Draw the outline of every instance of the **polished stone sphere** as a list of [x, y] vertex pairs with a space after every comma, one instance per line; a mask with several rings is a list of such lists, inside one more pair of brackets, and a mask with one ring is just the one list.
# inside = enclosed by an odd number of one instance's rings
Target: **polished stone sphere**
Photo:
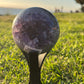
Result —
[[33, 8], [29, 8], [23, 11], [19, 14], [18, 14], [14, 20], [12, 28], [13, 32], [11, 33], [13, 33], [13, 37], [15, 42], [21, 50], [25, 51], [25, 52], [29, 53], [33, 51], [38, 51], [40, 53], [49, 52], [53, 46], [54, 46], [58, 39], [59, 35], [59, 26], [57, 21], [55, 17], [48, 11], [42, 8], [36, 7], [31, 7]]

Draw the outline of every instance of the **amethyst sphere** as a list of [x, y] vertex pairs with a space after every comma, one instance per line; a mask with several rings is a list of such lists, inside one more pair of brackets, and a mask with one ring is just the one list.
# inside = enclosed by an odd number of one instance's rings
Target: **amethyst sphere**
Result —
[[41, 53], [50, 51], [50, 49], [54, 46], [58, 39], [59, 35], [59, 26], [57, 21], [55, 17], [48, 11], [42, 8], [36, 7], [32, 7], [34, 8], [29, 8], [23, 11], [18, 15], [16, 17], [14, 20], [12, 28], [14, 29], [12, 29], [13, 31], [13, 37], [15, 42], [21, 50], [22, 50], [28, 53], [32, 51], [37, 51]]

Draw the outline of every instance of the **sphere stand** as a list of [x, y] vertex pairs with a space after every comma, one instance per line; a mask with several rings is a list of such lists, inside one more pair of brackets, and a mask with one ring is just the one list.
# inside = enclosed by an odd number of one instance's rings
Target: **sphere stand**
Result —
[[30, 77], [29, 84], [42, 84], [40, 78], [41, 80], [41, 75], [40, 77], [41, 72], [41, 68], [44, 60], [48, 53], [41, 54], [39, 55], [40, 54], [36, 51], [31, 52], [27, 54], [26, 52], [22, 51], [25, 56], [26, 59], [28, 63], [30, 73]]

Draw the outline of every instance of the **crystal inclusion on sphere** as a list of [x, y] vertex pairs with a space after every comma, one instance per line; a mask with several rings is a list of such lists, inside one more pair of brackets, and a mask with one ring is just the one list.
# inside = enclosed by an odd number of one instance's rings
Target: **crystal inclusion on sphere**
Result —
[[42, 8], [36, 7], [32, 7], [34, 8], [29, 8], [25, 10], [18, 15], [16, 17], [13, 23], [13, 27], [12, 25], [13, 31], [13, 37], [15, 42], [21, 50], [22, 50], [28, 53], [32, 51], [39, 51], [40, 53], [47, 52], [54, 46], [57, 41], [57, 40], [59, 36], [59, 27], [58, 23], [56, 19], [51, 13], [46, 10]]

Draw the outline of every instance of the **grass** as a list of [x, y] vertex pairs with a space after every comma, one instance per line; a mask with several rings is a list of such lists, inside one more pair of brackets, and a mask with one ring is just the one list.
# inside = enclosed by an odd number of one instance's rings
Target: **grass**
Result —
[[[41, 72], [41, 78], [42, 84], [84, 84], [84, 14], [82, 13], [71, 13], [73, 14], [65, 13], [56, 13], [58, 14], [54, 14], [58, 20], [59, 21], [60, 31], [60, 36], [58, 41], [54, 47], [46, 58], [43, 65]], [[29, 68], [27, 65], [27, 63], [23, 55], [16, 45], [15, 44], [12, 37], [12, 27], [11, 29], [12, 22], [15, 16], [0, 16], [0, 84], [28, 84], [29, 80]]]

